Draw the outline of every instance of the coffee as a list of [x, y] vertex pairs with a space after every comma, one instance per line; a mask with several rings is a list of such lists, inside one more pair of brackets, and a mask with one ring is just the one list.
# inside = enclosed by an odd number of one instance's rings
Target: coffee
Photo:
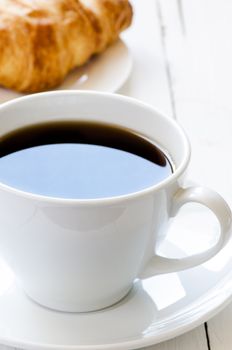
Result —
[[122, 195], [138, 191], [161, 182], [172, 173], [172, 167], [170, 162], [163, 152], [153, 143], [131, 130], [112, 125], [95, 122], [77, 121], [55, 121], [29, 126], [11, 132], [1, 137], [0, 148], [0, 182], [21, 190], [47, 196], [66, 198], [87, 199], [102, 198]]

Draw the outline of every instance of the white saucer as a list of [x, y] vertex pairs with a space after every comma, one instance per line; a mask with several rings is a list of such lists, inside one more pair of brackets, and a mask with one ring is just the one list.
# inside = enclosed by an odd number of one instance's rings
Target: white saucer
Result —
[[[200, 267], [179, 273], [175, 273], [158, 276], [142, 281], [136, 281], [133, 289], [124, 300], [110, 308], [97, 312], [81, 314], [60, 313], [42, 307], [30, 300], [15, 283], [14, 276], [4, 264], [0, 264], [0, 344], [27, 349], [89, 350], [108, 349], [106, 350], [133, 349], [149, 346], [181, 334], [197, 326], [208, 319], [219, 311], [230, 301], [232, 292], [232, 260], [231, 256], [232, 242], [230, 241], [223, 251], [210, 261]], [[178, 221], [170, 233], [168, 242], [161, 250], [180, 256], [180, 249], [173, 244], [173, 238], [181, 247], [181, 254], [183, 255], [186, 237], [192, 248], [192, 253], [200, 239], [202, 249], [207, 244], [212, 244], [212, 232], [217, 231], [216, 220], [210, 224], [206, 214], [200, 210], [188, 213], [186, 208], [184, 216], [181, 220], [181, 230]], [[196, 224], [196, 214], [203, 230], [211, 231], [211, 235], [204, 235], [197, 231], [193, 236], [191, 232]]]
[[[118, 41], [101, 54], [91, 59], [91, 61], [82, 67], [78, 68], [71, 72], [60, 86], [53, 90], [67, 90], [71, 89], [88, 90], [93, 90], [107, 92], [115, 92], [122, 86], [127, 79], [132, 69], [132, 57], [126, 45], [122, 40], [118, 40]], [[7, 89], [0, 88], [0, 103], [10, 100], [17, 97], [23, 96], [24, 95]]]

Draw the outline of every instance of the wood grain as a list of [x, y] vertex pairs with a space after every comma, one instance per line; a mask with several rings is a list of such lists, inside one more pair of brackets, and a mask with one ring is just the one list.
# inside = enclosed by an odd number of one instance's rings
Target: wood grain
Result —
[[232, 306], [230, 303], [230, 306], [220, 313], [215, 317], [208, 322], [208, 326], [210, 337], [211, 350], [231, 350], [232, 346], [232, 334], [231, 330], [232, 318]]

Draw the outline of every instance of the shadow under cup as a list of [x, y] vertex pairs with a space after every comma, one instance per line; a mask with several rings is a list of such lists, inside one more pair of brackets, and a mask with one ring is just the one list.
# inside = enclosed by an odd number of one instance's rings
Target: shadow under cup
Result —
[[142, 269], [154, 253], [154, 247], [165, 233], [170, 213], [171, 198], [182, 181], [184, 171], [188, 164], [190, 153], [188, 141], [182, 130], [173, 120], [163, 117], [152, 108], [132, 99], [123, 96], [92, 92], [61, 91], [36, 94], [11, 101], [0, 106], [0, 134], [4, 135], [18, 128], [49, 121], [78, 120], [78, 119], [112, 124], [131, 129], [157, 143], [169, 156], [175, 165], [174, 173], [158, 184], [141, 191], [118, 197], [82, 200], [47, 197], [21, 191], [0, 183], [0, 253], [15, 273], [18, 280], [27, 294], [40, 304], [58, 310], [76, 312], [85, 312], [104, 308], [117, 302], [127, 294]]

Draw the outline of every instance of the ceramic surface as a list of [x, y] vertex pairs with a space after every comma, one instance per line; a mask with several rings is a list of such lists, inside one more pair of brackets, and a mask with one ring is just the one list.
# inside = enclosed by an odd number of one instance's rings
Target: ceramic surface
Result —
[[[79, 314], [73, 314], [53, 311], [42, 307], [30, 300], [16, 284], [12, 272], [2, 262], [0, 270], [0, 343], [7, 345], [31, 350], [35, 349], [84, 350], [117, 350], [122, 349], [126, 350], [144, 347], [163, 341], [187, 331], [202, 323], [219, 311], [231, 300], [232, 284], [232, 261], [231, 257], [232, 241], [224, 249], [224, 250], [206, 264], [196, 268], [182, 272], [153, 277], [142, 281], [137, 280], [132, 291], [119, 303], [107, 309], [95, 312]], [[188, 228], [196, 226], [191, 217], [191, 210], [187, 210], [181, 221], [181, 225], [175, 228], [161, 251], [167, 254], [171, 252], [176, 255], [190, 253], [190, 249], [178, 248], [173, 242], [173, 236], [179, 247], [189, 232], [182, 228], [188, 223]], [[191, 252], [195, 251], [194, 247], [202, 232], [198, 233], [194, 239], [188, 238], [192, 248]], [[208, 226], [208, 217], [202, 214], [201, 219], [203, 228]], [[205, 238], [203, 244], [207, 245], [212, 244], [212, 237]]]
[[[121, 88], [127, 79], [132, 69], [132, 57], [127, 46], [122, 40], [119, 40], [104, 52], [102, 54], [91, 59], [90, 62], [81, 67], [74, 70], [69, 74], [61, 85], [53, 90], [91, 90], [107, 92], [114, 92]], [[15, 92], [4, 88], [0, 87], [0, 103], [11, 100], [15, 98], [23, 96], [24, 94]]]
[[[148, 277], [161, 273], [177, 271], [198, 265], [215, 255], [226, 243], [231, 233], [231, 212], [224, 200], [213, 191], [200, 187], [182, 188], [183, 176], [188, 165], [190, 152], [189, 143], [183, 131], [177, 123], [161, 115], [152, 108], [132, 99], [117, 95], [92, 92], [55, 92], [36, 94], [2, 104], [0, 108], [1, 131], [2, 135], [19, 127], [44, 121], [72, 119], [96, 120], [129, 128], [145, 135], [156, 142], [168, 152], [175, 165], [175, 172], [158, 184], [137, 192], [117, 197], [84, 200], [47, 197], [25, 192], [0, 184], [0, 254], [11, 267], [28, 295], [42, 305], [58, 310], [78, 312], [92, 311], [104, 308], [117, 302], [128, 293], [137, 277]], [[183, 205], [190, 202], [196, 202], [204, 205], [213, 211], [220, 223], [220, 234], [217, 243], [212, 247], [199, 254], [181, 258], [172, 259], [160, 255], [156, 252], [159, 242], [164, 238], [169, 219], [174, 216]]]
[[[216, 193], [208, 189], [200, 187], [183, 188], [182, 184], [185, 171], [189, 163], [190, 149], [188, 141], [181, 127], [174, 121], [161, 115], [151, 107], [132, 99], [118, 95], [90, 92], [65, 91], [35, 94], [0, 105], [0, 130], [2, 135], [19, 127], [44, 121], [61, 120], [65, 118], [73, 120], [84, 119], [116, 124], [142, 134], [157, 143], [168, 152], [175, 165], [175, 171], [162, 182], [140, 191], [116, 197], [95, 199], [67, 199], [47, 197], [21, 191], [0, 183], [0, 254], [11, 267], [28, 295], [42, 305], [55, 309], [64, 311], [81, 312], [92, 311], [104, 308], [117, 302], [129, 292], [135, 279], [139, 277], [150, 277], [161, 273], [177, 271], [198, 265], [211, 258], [225, 246], [231, 234], [231, 212], [224, 200]], [[216, 244], [200, 253], [182, 258], [171, 258], [157, 254], [157, 248], [160, 242], [165, 239], [169, 219], [177, 215], [179, 208], [190, 202], [200, 203], [212, 210], [220, 223], [219, 238]]]

